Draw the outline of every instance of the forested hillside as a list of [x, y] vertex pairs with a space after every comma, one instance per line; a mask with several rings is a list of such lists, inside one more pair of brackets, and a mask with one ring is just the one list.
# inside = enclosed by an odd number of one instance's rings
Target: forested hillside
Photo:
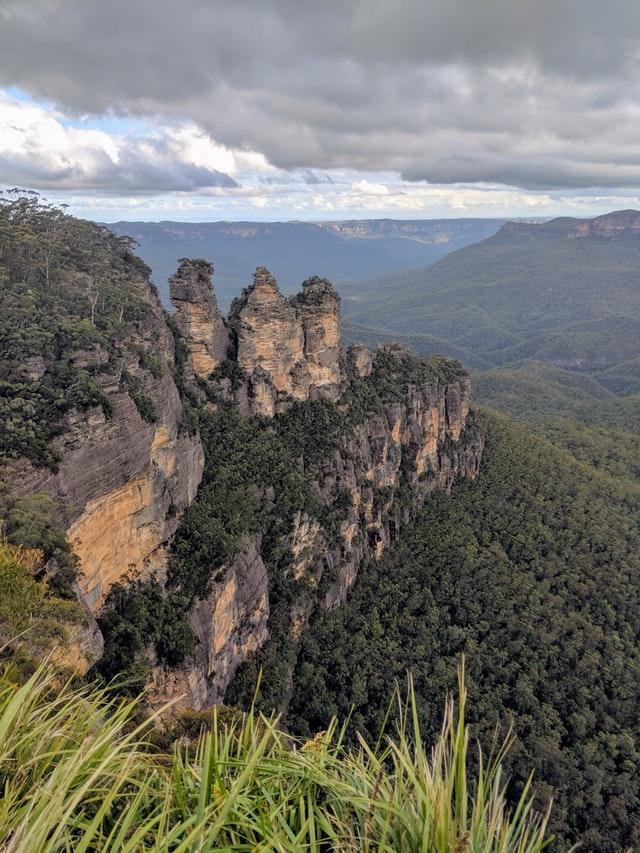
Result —
[[321, 730], [334, 713], [352, 713], [352, 729], [376, 735], [385, 724], [388, 696], [407, 670], [413, 672], [424, 731], [434, 733], [439, 727], [438, 709], [462, 652], [467, 656], [474, 732], [488, 746], [494, 729], [512, 719], [518, 741], [507, 758], [514, 793], [522, 789], [531, 767], [535, 767], [538, 803], [554, 799], [552, 826], [562, 839], [561, 850], [580, 837], [586, 850], [611, 851], [632, 848], [639, 844], [638, 705], [640, 698], [640, 486], [597, 473], [504, 417], [487, 416], [487, 447], [477, 483], [456, 485], [451, 495], [438, 494], [389, 555], [362, 573], [345, 607], [317, 616], [303, 641], [288, 722], [298, 732]]
[[527, 362], [518, 367], [482, 372], [475, 376], [476, 397], [484, 404], [528, 423], [531, 428], [558, 446], [570, 452], [575, 458], [617, 478], [637, 480], [640, 475], [640, 398], [637, 394], [621, 397], [612, 393], [591, 377], [533, 362]]
[[640, 288], [638, 284], [640, 249], [637, 227], [640, 215], [637, 211], [618, 211], [590, 220], [563, 218], [540, 224], [508, 223], [494, 236], [452, 253], [425, 270], [394, 274], [359, 282], [342, 289], [346, 321], [387, 333], [413, 336], [421, 353], [437, 351], [423, 338], [431, 336], [458, 348], [459, 357], [477, 369], [516, 364], [530, 359], [593, 376], [612, 392], [628, 394], [640, 389]]

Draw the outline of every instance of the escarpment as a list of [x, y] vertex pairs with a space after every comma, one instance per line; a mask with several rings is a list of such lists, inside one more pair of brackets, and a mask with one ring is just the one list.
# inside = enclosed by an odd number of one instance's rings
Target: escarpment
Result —
[[[41, 276], [25, 282], [20, 252], [6, 254], [10, 283], [5, 311], [35, 298], [29, 335], [7, 335], [0, 358], [0, 373], [11, 419], [2, 436], [2, 477], [11, 501], [44, 493], [51, 498], [55, 516], [78, 560], [77, 593], [97, 618], [104, 635], [103, 673], [146, 672], [152, 702], [181, 696], [181, 704], [203, 708], [228, 698], [241, 703], [253, 691], [257, 668], [264, 665], [267, 702], [284, 709], [298, 643], [315, 608], [338, 607], [369, 560], [379, 560], [435, 488], [449, 489], [456, 478], [476, 476], [484, 442], [469, 410], [469, 379], [458, 363], [443, 358], [419, 359], [401, 347], [340, 349], [340, 298], [326, 279], [310, 277], [296, 296], [284, 298], [273, 276], [263, 267], [222, 318], [211, 284], [212, 266], [204, 260], [183, 260], [170, 285], [176, 317], [166, 316], [149, 281], [149, 270], [108, 230], [67, 218], [73, 235], [60, 242], [61, 261], [54, 288]], [[90, 254], [64, 255], [75, 238], [103, 260], [98, 270]], [[100, 638], [91, 621], [92, 647], [101, 648]]]
[[[0, 274], [0, 305], [3, 323], [0, 357], [1, 402], [0, 493], [8, 507], [34, 496], [48, 496], [53, 515], [49, 520], [29, 507], [31, 529], [47, 531], [52, 524], [64, 531], [78, 561], [76, 593], [91, 611], [98, 612], [113, 585], [130, 577], [163, 576], [169, 544], [184, 511], [196, 495], [205, 460], [196, 425], [190, 422], [176, 382], [175, 340], [145, 266], [131, 251], [130, 245], [104, 228], [44, 209], [34, 200], [5, 205], [0, 211], [4, 228]], [[37, 259], [42, 229], [47, 229], [48, 274], [36, 263], [24, 265], [24, 240]]]
[[79, 585], [84, 599], [93, 612], [99, 610], [112, 585], [129, 574], [146, 576], [165, 571], [168, 544], [184, 511], [196, 495], [203, 468], [203, 450], [198, 436], [183, 429], [183, 405], [172, 375], [174, 344], [162, 311], [151, 291], [143, 291], [149, 311], [130, 328], [130, 337], [116, 360], [107, 360], [100, 347], [88, 353], [72, 351], [64, 355], [71, 360], [81, 359], [86, 368], [98, 368], [93, 377], [104, 398], [104, 403], [81, 410], [73, 408], [67, 415], [61, 433], [51, 444], [59, 461], [54, 469], [35, 466], [23, 459], [11, 464], [9, 479], [13, 496], [45, 492], [52, 496], [59, 520], [80, 563]]
[[[214, 578], [206, 591], [191, 598], [189, 622], [197, 641], [195, 654], [176, 668], [158, 661], [153, 670], [153, 694], [158, 700], [182, 695], [184, 703], [201, 708], [222, 701], [231, 684], [232, 701], [247, 699], [258, 667], [270, 673], [278, 656], [288, 659], [276, 667], [286, 673], [272, 704], [282, 708], [286, 703], [286, 680], [293, 668], [296, 643], [315, 607], [339, 607], [366, 561], [379, 559], [421, 507], [433, 488], [449, 489], [456, 478], [477, 476], [484, 440], [469, 416], [470, 381], [463, 369], [448, 359], [419, 359], [400, 346], [383, 347], [372, 354], [360, 344], [341, 352], [339, 299], [327, 281], [314, 277], [303, 284], [301, 293], [289, 299], [281, 295], [274, 277], [264, 268], [257, 269], [253, 282], [233, 304], [222, 335], [228, 343], [227, 358], [198, 385], [215, 411], [234, 410], [244, 418], [261, 415], [252, 430], [254, 447], [238, 450], [235, 465], [251, 467], [247, 457], [260, 455], [263, 442], [285, 447], [293, 455], [287, 464], [304, 478], [310, 494], [292, 506], [270, 458], [258, 461], [259, 472], [253, 474], [244, 500], [281, 508], [275, 533], [266, 510], [257, 534], [248, 522], [236, 550], [224, 560], [187, 569]], [[237, 518], [242, 517], [242, 501], [217, 476], [230, 452], [220, 439], [204, 440], [212, 479], [205, 472], [202, 492], [196, 502], [212, 523], [238, 501]], [[223, 511], [207, 493], [210, 488], [226, 504]], [[238, 426], [233, 418], [223, 427], [226, 437]], [[194, 352], [193, 341], [185, 340], [187, 352]], [[219, 328], [216, 314], [209, 329]], [[201, 305], [212, 304], [206, 295]]]

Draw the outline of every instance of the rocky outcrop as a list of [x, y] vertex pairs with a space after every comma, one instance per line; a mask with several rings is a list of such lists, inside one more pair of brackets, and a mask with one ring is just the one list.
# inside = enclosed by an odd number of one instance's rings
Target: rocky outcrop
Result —
[[204, 260], [193, 260], [183, 259], [176, 273], [170, 280], [170, 297], [175, 309], [176, 323], [187, 345], [189, 353], [188, 369], [192, 376], [206, 379], [221, 363], [226, 357], [229, 344], [229, 335], [218, 307], [216, 298], [212, 288], [213, 266]]
[[[211, 266], [194, 268], [195, 262], [183, 262], [178, 274], [171, 280], [171, 296], [175, 307], [178, 326], [186, 341], [192, 376], [210, 380], [209, 387], [228, 399], [233, 399], [243, 414], [271, 417], [288, 409], [293, 403], [313, 399], [338, 400], [342, 378], [340, 363], [340, 300], [329, 281], [315, 277], [303, 283], [302, 293], [288, 300], [280, 292], [275, 278], [263, 266], [257, 269], [252, 282], [233, 303], [226, 326], [218, 311], [210, 282]], [[222, 370], [223, 362], [230, 370]]]
[[241, 407], [246, 413], [272, 416], [292, 402], [306, 400], [309, 394], [309, 373], [304, 354], [304, 335], [301, 323], [294, 306], [280, 294], [276, 281], [265, 268], [257, 268], [253, 282], [232, 305], [229, 322], [236, 339], [236, 363], [246, 378], [239, 397]]
[[[60, 460], [55, 471], [20, 460], [11, 464], [7, 478], [12, 496], [45, 492], [53, 497], [57, 516], [79, 560], [81, 573], [79, 583], [84, 600], [93, 612], [99, 610], [112, 584], [130, 575], [146, 576], [156, 571], [161, 577], [166, 564], [168, 544], [179, 523], [181, 515], [196, 495], [205, 461], [199, 436], [182, 431], [183, 405], [172, 375], [174, 342], [161, 307], [151, 289], [146, 285], [147, 313], [131, 326], [130, 337], [118, 360], [112, 364], [99, 349], [65, 354], [70, 361], [94, 369], [93, 380], [99, 385], [108, 406], [98, 406], [81, 411], [73, 409], [67, 416], [61, 434], [51, 443]], [[143, 417], [136, 402], [136, 390], [141, 388], [149, 408]]]
[[366, 378], [371, 374], [373, 361], [372, 354], [370, 350], [361, 343], [355, 343], [349, 349], [347, 355], [349, 365], [354, 372], [361, 378]]
[[[243, 415], [273, 417], [305, 401], [322, 400], [338, 405], [345, 423], [340, 445], [307, 472], [331, 523], [299, 510], [281, 547], [290, 555], [286, 573], [301, 590], [289, 603], [287, 636], [270, 637], [268, 617], [272, 607], [269, 569], [262, 560], [259, 537], [226, 568], [221, 568], [209, 598], [194, 605], [190, 622], [199, 642], [196, 658], [176, 672], [156, 666], [153, 687], [157, 699], [184, 694], [186, 703], [201, 708], [222, 700], [238, 666], [267, 643], [297, 642], [315, 606], [331, 608], [343, 602], [363, 565], [381, 557], [434, 488], [449, 489], [456, 478], [476, 476], [482, 451], [482, 436], [465, 430], [469, 411], [470, 382], [465, 372], [448, 360], [421, 361], [397, 344], [372, 353], [359, 344], [340, 354], [340, 301], [329, 281], [315, 277], [304, 282], [301, 292], [288, 300], [281, 294], [273, 276], [264, 268], [257, 269], [252, 283], [232, 305], [226, 325], [231, 335], [226, 359], [215, 374], [208, 371], [207, 383], [210, 398], [235, 402]], [[208, 326], [189, 327], [181, 323], [192, 359], [202, 339], [214, 340], [222, 322], [214, 310]]]
[[192, 610], [190, 620], [198, 645], [194, 658], [185, 665], [176, 669], [160, 666], [154, 666], [150, 695], [153, 704], [161, 705], [169, 700], [176, 700], [176, 708], [186, 707], [205, 708], [222, 701], [226, 687], [232, 679], [240, 663], [263, 645], [268, 636], [269, 601], [267, 569], [260, 555], [260, 537], [249, 539], [231, 564], [218, 572], [220, 580], [216, 581], [208, 597], [198, 602]]
[[[387, 401], [380, 411], [371, 413], [344, 438], [341, 449], [324, 462], [320, 477], [324, 500], [329, 504], [336, 494], [348, 496], [348, 507], [340, 523], [338, 538], [322, 557], [325, 568], [331, 568], [336, 577], [324, 594], [323, 605], [329, 609], [343, 602], [362, 565], [369, 559], [379, 559], [423, 505], [429, 493], [435, 489], [449, 489], [457, 478], [473, 478], [478, 474], [483, 447], [483, 436], [474, 430], [464, 434], [469, 408], [470, 381], [462, 374], [447, 381], [438, 380], [420, 385], [408, 384], [402, 397]], [[408, 360], [416, 360], [405, 350], [396, 346], [380, 350], [376, 360], [401, 366]], [[357, 348], [347, 354], [354, 365], [363, 365], [363, 353]], [[375, 367], [365, 362], [365, 369], [372, 382], [376, 381]]]
[[304, 356], [309, 376], [309, 395], [311, 399], [324, 399], [336, 402], [340, 394], [341, 375], [340, 362], [340, 301], [332, 285], [325, 279], [314, 277], [304, 281], [302, 293], [295, 298], [294, 304], [301, 322], [304, 339]]
[[47, 657], [53, 663], [65, 669], [70, 669], [78, 675], [84, 676], [89, 670], [102, 656], [104, 648], [104, 641], [98, 625], [93, 615], [87, 610], [82, 614], [84, 618], [76, 622], [64, 624], [64, 639], [54, 645]]

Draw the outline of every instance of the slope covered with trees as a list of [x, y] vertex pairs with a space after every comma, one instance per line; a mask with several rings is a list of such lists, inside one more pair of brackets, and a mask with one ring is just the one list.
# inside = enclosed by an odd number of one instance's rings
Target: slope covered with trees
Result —
[[321, 730], [334, 713], [352, 713], [352, 729], [376, 735], [383, 725], [394, 683], [412, 671], [425, 733], [438, 730], [437, 711], [461, 653], [467, 654], [473, 732], [489, 745], [493, 729], [511, 715], [517, 741], [506, 766], [513, 775], [512, 794], [522, 789], [531, 767], [535, 767], [538, 804], [554, 799], [552, 826], [562, 840], [559, 850], [580, 838], [587, 850], [621, 851], [638, 845], [640, 800], [638, 704], [640, 697], [640, 486], [596, 472], [527, 430], [499, 416], [489, 416], [482, 471], [477, 483], [455, 485], [452, 495], [437, 494], [393, 551], [361, 574], [345, 607], [317, 616], [305, 638], [296, 673], [289, 723], [298, 732]]
[[[49, 443], [63, 429], [63, 417], [74, 408], [82, 410], [99, 405], [108, 410], [109, 404], [95, 377], [97, 373], [110, 371], [110, 363], [126, 345], [133, 322], [142, 319], [149, 308], [140, 283], [145, 279], [149, 269], [131, 252], [131, 240], [117, 237], [105, 228], [67, 215], [63, 209], [42, 202], [36, 194], [22, 194], [0, 202], [0, 457], [26, 457], [37, 465], [55, 467], [57, 458]], [[122, 383], [131, 382], [130, 394], [146, 418], [153, 419], [153, 407], [141, 388], [135, 387], [133, 377], [123, 376]]]

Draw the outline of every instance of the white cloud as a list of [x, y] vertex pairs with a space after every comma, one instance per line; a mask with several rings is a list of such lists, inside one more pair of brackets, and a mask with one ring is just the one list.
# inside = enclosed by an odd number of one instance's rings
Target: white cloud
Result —
[[60, 112], [32, 102], [24, 102], [0, 92], [0, 183], [24, 185], [41, 189], [91, 190], [128, 193], [174, 191], [225, 187], [231, 189], [238, 185], [230, 174], [239, 172], [244, 164], [249, 163], [255, 167], [270, 168], [265, 160], [253, 152], [235, 152], [213, 143], [204, 132], [191, 125], [153, 129], [145, 136], [130, 134], [112, 134], [104, 130], [73, 125]]
[[364, 196], [386, 196], [390, 195], [390, 190], [388, 186], [380, 183], [371, 183], [365, 179], [352, 183], [352, 190]]
[[216, 144], [209, 135], [194, 124], [190, 124], [184, 126], [168, 129], [167, 133], [169, 148], [176, 158], [180, 158], [198, 167], [218, 170], [234, 177], [244, 172], [259, 173], [272, 173], [278, 171], [269, 164], [264, 155], [254, 151], [233, 150], [224, 146]]

